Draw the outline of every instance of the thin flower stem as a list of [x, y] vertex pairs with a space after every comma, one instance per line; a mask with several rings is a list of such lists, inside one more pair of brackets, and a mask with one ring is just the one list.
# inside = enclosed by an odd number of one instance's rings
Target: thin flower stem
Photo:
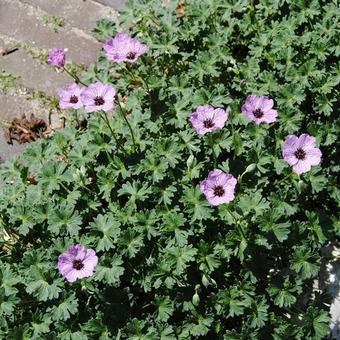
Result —
[[159, 30], [160, 28], [160, 27], [158, 23], [156, 22], [158, 19], [153, 13], [149, 13], [146, 17], [150, 19], [157, 27]]
[[292, 172], [280, 180], [273, 184], [279, 184], [289, 178], [292, 174]]
[[109, 129], [111, 133], [111, 134], [114, 139], [116, 143], [118, 148], [120, 148], [123, 153], [126, 154], [126, 152], [125, 150], [120, 144], [111, 126], [107, 116], [105, 112], [102, 111], [101, 114], [102, 112], [101, 116], [104, 121]]
[[211, 133], [208, 138], [210, 147], [212, 151], [214, 166], [215, 169], [217, 164], [217, 159], [214, 147], [213, 135]]
[[[140, 79], [141, 79], [146, 88], [150, 101], [150, 103], [152, 103], [152, 99], [150, 89], [147, 82], [146, 81], [146, 80], [140, 77], [137, 77]], [[137, 78], [133, 73], [130, 69], [129, 65], [126, 64], [125, 67], [125, 69], [130, 75], [133, 79]]]
[[239, 224], [237, 224], [237, 227], [242, 237], [246, 240], [247, 239], [243, 229], [241, 225]]
[[82, 84], [83, 85], [87, 87], [87, 85], [81, 81], [77, 75], [72, 73], [69, 71], [63, 66], [62, 69], [76, 81], [76, 83]]
[[125, 64], [125, 68], [124, 66], [125, 69], [130, 75], [133, 79], [136, 78], [135, 76], [130, 69], [128, 65]]
[[70, 189], [69, 189], [64, 185], [65, 184], [61, 182], [59, 183], [62, 188], [68, 193], [70, 193]]
[[241, 225], [236, 217], [233, 212], [232, 213], [230, 209], [228, 209], [228, 211], [232, 217], [233, 217], [237, 228], [241, 235], [245, 240], [247, 239], [243, 229]]
[[123, 117], [127, 124], [131, 134], [132, 140], [134, 147], [135, 152], [137, 150], [135, 140], [133, 131], [131, 126], [126, 116], [125, 111], [122, 107], [121, 103], [120, 102], [119, 98], [117, 98], [118, 106], [119, 104], [120, 109], [119, 111], [122, 117]]
[[239, 184], [242, 182], [243, 176], [248, 172], [244, 171], [238, 178], [237, 181]]

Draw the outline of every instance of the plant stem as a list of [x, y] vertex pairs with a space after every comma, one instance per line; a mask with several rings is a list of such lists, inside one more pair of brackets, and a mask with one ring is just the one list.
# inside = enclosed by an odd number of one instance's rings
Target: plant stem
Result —
[[64, 183], [60, 182], [60, 186], [68, 193], [70, 193], [70, 189], [67, 188]]
[[131, 126], [126, 116], [125, 112], [126, 112], [123, 108], [120, 102], [119, 98], [117, 98], [117, 101], [120, 108], [119, 112], [126, 122], [130, 131], [131, 136], [132, 138], [132, 140], [134, 147], [135, 152], [137, 149], [136, 150], [136, 145], [133, 131]]
[[[230, 214], [234, 219], [236, 226], [239, 231], [241, 235], [245, 240], [247, 239], [243, 229], [240, 223], [237, 222], [239, 222], [234, 214], [234, 213], [231, 212], [229, 208], [228, 211]], [[242, 217], [241, 221], [243, 219]]]
[[275, 183], [273, 184], [279, 184], [289, 178], [292, 174], [292, 172], [286, 176], [282, 179], [278, 181]]
[[239, 231], [242, 237], [246, 240], [247, 240], [246, 236], [242, 227], [240, 224], [236, 224]]
[[107, 116], [105, 112], [101, 111], [102, 114], [101, 115], [102, 118], [106, 124], [110, 131], [112, 136], [114, 139], [117, 145], [117, 147], [121, 149], [122, 152], [126, 154], [126, 152], [125, 150], [120, 144], [111, 126]]
[[215, 169], [217, 164], [217, 159], [214, 147], [213, 135], [210, 132], [210, 135], [208, 137], [209, 144], [212, 151], [214, 166]]
[[[143, 81], [141, 82], [145, 85], [150, 101], [150, 103], [152, 103], [152, 99], [150, 89], [147, 82], [146, 81], [146, 80], [140, 77], [137, 77]], [[126, 64], [125, 67], [125, 69], [130, 75], [133, 79], [137, 78], [130, 69], [129, 65]]]
[[83, 85], [87, 87], [87, 85], [81, 81], [77, 75], [72, 73], [69, 71], [63, 66], [62, 69], [76, 81], [76, 83], [82, 84]]

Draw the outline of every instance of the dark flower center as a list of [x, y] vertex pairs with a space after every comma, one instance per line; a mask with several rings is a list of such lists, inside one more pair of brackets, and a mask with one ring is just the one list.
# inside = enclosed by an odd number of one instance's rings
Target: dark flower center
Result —
[[212, 128], [214, 125], [214, 121], [213, 123], [212, 119], [207, 119], [203, 121], [203, 124], [205, 128]]
[[264, 114], [262, 110], [260, 109], [255, 109], [257, 110], [253, 111], [253, 114], [255, 118], [259, 118], [263, 117]]
[[134, 52], [129, 52], [126, 56], [127, 59], [131, 60], [135, 58], [136, 57], [136, 53]]
[[84, 266], [83, 262], [80, 260], [74, 260], [73, 263], [73, 268], [77, 270], [81, 270]]
[[78, 97], [74, 95], [73, 94], [70, 98], [70, 101], [69, 102], [73, 104], [77, 103], [78, 101]]
[[223, 196], [225, 192], [222, 186], [216, 186], [214, 189], [214, 195], [220, 197], [222, 197]]
[[306, 152], [302, 149], [300, 148], [294, 153], [295, 157], [299, 160], [304, 160], [306, 156]]
[[94, 98], [94, 103], [96, 106], [100, 106], [104, 104], [105, 102], [103, 98], [98, 96]]

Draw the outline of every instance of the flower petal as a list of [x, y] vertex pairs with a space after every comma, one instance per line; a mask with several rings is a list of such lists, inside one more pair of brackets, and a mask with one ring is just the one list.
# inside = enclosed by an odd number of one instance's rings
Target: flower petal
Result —
[[307, 172], [311, 169], [311, 163], [306, 160], [299, 160], [293, 167], [293, 171], [298, 174], [301, 174]]

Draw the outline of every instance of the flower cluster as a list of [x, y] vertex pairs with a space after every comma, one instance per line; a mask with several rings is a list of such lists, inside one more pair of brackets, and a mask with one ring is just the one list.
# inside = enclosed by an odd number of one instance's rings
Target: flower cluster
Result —
[[[114, 102], [116, 91], [114, 87], [110, 84], [105, 84], [99, 82], [82, 87], [76, 83], [67, 84], [63, 89], [57, 92], [60, 99], [59, 106], [62, 110], [67, 108], [78, 109], [83, 107], [87, 113], [98, 111], [108, 112], [114, 108]], [[59, 272], [70, 282], [91, 276], [98, 261], [98, 259], [93, 250], [86, 250], [83, 245], [78, 244], [72, 247], [66, 252], [59, 256], [58, 264]], [[137, 38], [132, 38], [122, 32], [111, 39], [107, 40], [104, 46], [108, 59], [119, 63], [124, 62], [134, 63], [140, 56], [148, 51], [148, 47], [140, 42]], [[52, 49], [48, 56], [47, 62], [51, 65], [59, 68], [64, 67], [66, 57], [63, 49]], [[80, 80], [76, 77], [76, 81]]]
[[[77, 109], [83, 106], [88, 113], [102, 110], [106, 112], [114, 108], [114, 99], [116, 92], [112, 85], [98, 82], [82, 88], [76, 83], [69, 84], [62, 90], [58, 92], [60, 99], [60, 107]], [[316, 146], [315, 138], [303, 133], [300, 137], [294, 136], [288, 136], [284, 143], [283, 150], [283, 158], [293, 167], [293, 171], [299, 174], [309, 171], [312, 165], [318, 165], [321, 160], [321, 152]], [[209, 173], [207, 178], [200, 183], [200, 190], [205, 196], [209, 203], [214, 206], [231, 202], [235, 197], [236, 178], [231, 174], [225, 173], [218, 168]], [[139, 56], [148, 51], [147, 46], [140, 43], [137, 38], [132, 38], [122, 33], [106, 41], [104, 48], [108, 59], [118, 63], [123, 62], [131, 63], [137, 60]], [[215, 108], [210, 105], [201, 105], [191, 114], [190, 119], [194, 128], [199, 135], [204, 135], [215, 130], [223, 129], [228, 119], [230, 109]], [[94, 266], [90, 266], [95, 261], [89, 261], [89, 270], [86, 266], [84, 246], [78, 245], [73, 247], [66, 253], [60, 256], [58, 266], [61, 273], [71, 282], [78, 278], [90, 276]], [[267, 123], [272, 123], [276, 121], [278, 114], [277, 110], [273, 109], [274, 101], [266, 96], [249, 95], [241, 109], [242, 113], [256, 124]], [[65, 63], [65, 57], [60, 50], [54, 49], [49, 56], [49, 63], [59, 67]]]
[[[306, 134], [299, 136], [288, 136], [284, 143], [283, 150], [283, 157], [289, 164], [293, 166], [293, 171], [298, 174], [304, 173], [310, 170], [312, 165], [318, 165], [321, 161], [321, 151], [316, 146], [316, 142], [315, 138]], [[234, 192], [237, 181], [231, 174], [226, 174], [219, 170], [215, 170], [210, 172], [208, 176], [200, 185], [200, 189], [212, 206], [230, 202], [234, 198]], [[191, 115], [190, 119], [193, 126], [199, 135], [203, 135], [217, 129], [222, 129], [228, 119], [229, 109], [225, 110], [219, 108], [217, 109], [209, 105], [199, 106]], [[275, 122], [278, 115], [277, 111], [273, 108], [274, 104], [273, 100], [265, 96], [249, 95], [241, 109], [244, 114], [258, 125], [263, 122], [266, 123], [271, 123]]]
[[131, 63], [135, 62], [140, 56], [148, 51], [148, 47], [140, 42], [137, 38], [132, 38], [128, 35], [124, 33], [121, 33], [110, 39], [106, 41], [103, 47], [106, 53], [108, 59], [118, 63], [126, 62]]
[[86, 112], [92, 112], [101, 110], [106, 112], [111, 110], [114, 106], [114, 100], [116, 92], [114, 88], [111, 84], [104, 84], [100, 82], [97, 82], [86, 87], [81, 88], [78, 84], [74, 83], [66, 85], [64, 89], [58, 91], [58, 96], [60, 97], [60, 101], [59, 106], [63, 109], [69, 108], [78, 109], [84, 106]]

